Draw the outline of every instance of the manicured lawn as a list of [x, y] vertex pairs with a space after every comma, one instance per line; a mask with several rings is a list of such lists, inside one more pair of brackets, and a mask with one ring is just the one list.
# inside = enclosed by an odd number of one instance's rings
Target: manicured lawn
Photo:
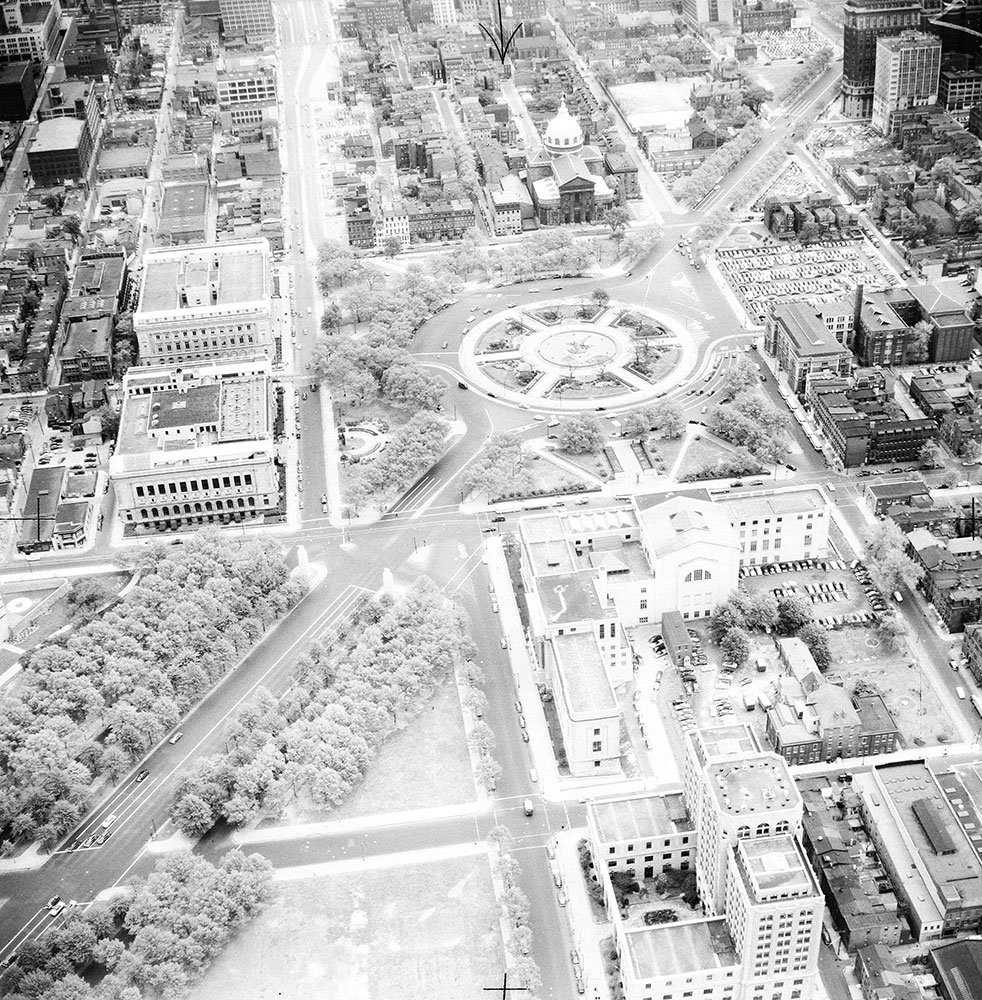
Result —
[[694, 471], [731, 454], [729, 450], [700, 434], [699, 440], [691, 438], [686, 448], [684, 457], [678, 469], [678, 478], [680, 479], [690, 472]]
[[564, 460], [582, 469], [587, 473], [594, 475], [603, 479], [609, 478], [611, 474], [609, 467], [600, 454], [574, 454], [557, 449], [555, 454]]
[[292, 817], [299, 821], [318, 821], [350, 818], [469, 802], [475, 798], [475, 791], [456, 688], [446, 681], [437, 690], [433, 698], [407, 726], [387, 741], [368, 770], [365, 780], [340, 807], [330, 810], [309, 809]]
[[234, 940], [190, 995], [196, 1000], [313, 1000], [456, 1000], [482, 996], [482, 988], [499, 980], [505, 959], [487, 856], [478, 855], [409, 866], [322, 876], [314, 874], [275, 885], [275, 896], [267, 911]]

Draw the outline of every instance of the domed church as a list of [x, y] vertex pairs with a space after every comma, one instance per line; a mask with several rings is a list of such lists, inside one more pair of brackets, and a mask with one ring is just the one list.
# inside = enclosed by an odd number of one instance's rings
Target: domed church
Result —
[[604, 159], [595, 147], [585, 144], [583, 132], [578, 122], [570, 113], [563, 97], [556, 115], [547, 125], [542, 146], [528, 158], [528, 185], [540, 224], [544, 226], [596, 221], [614, 201], [614, 194], [604, 178]]

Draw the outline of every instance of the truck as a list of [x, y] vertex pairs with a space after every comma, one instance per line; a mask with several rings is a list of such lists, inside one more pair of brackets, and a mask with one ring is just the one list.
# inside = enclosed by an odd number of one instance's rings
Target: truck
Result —
[[978, 694], [973, 694], [971, 697], [972, 704], [978, 714], [982, 717], [982, 697]]
[[772, 701], [766, 693], [762, 692], [758, 694], [757, 699], [761, 709], [766, 712], [772, 708]]
[[744, 706], [747, 711], [755, 711], [756, 701], [754, 694], [748, 690], [744, 692], [743, 696]]
[[955, 691], [956, 694], [960, 700], [966, 700], [966, 692], [963, 686], [956, 686]]

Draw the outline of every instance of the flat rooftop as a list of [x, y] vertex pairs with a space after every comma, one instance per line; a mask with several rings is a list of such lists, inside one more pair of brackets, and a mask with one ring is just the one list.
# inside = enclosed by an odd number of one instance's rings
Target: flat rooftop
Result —
[[744, 724], [724, 725], [706, 728], [700, 728], [694, 737], [704, 759], [704, 763], [730, 758], [741, 757], [759, 752], [760, 748], [757, 740], [750, 728]]
[[570, 710], [577, 715], [609, 714], [618, 712], [617, 701], [610, 684], [596, 638], [593, 632], [553, 637], [552, 641]]
[[174, 389], [152, 392], [149, 416], [151, 429], [174, 429], [211, 424], [217, 425], [219, 418], [220, 387], [216, 384], [203, 384], [192, 386], [186, 389]]
[[636, 974], [640, 979], [653, 979], [706, 970], [716, 970], [740, 966], [734, 944], [726, 928], [724, 918], [716, 918], [627, 930], [623, 936]]
[[168, 222], [189, 217], [203, 219], [207, 204], [208, 185], [206, 181], [167, 186], [164, 191], [161, 214], [163, 221]]
[[78, 119], [70, 117], [57, 117], [40, 122], [29, 151], [37, 153], [70, 150], [76, 150], [81, 140], [82, 132], [85, 123]]
[[688, 818], [681, 794], [677, 793], [649, 794], [592, 802], [589, 807], [593, 812], [600, 837], [605, 842], [615, 842], [650, 839], [675, 833], [692, 831], [693, 827]]
[[952, 810], [933, 774], [922, 761], [907, 764], [876, 767], [875, 773], [893, 804], [908, 836], [926, 868], [941, 898], [960, 908], [982, 906], [982, 864], [964, 831], [960, 827]]
[[[244, 306], [268, 301], [271, 293], [269, 270], [269, 243], [265, 240], [252, 240], [212, 245], [202, 245], [177, 249], [161, 248], [150, 250], [145, 254], [145, 274], [136, 318], [155, 313], [176, 313], [181, 311], [220, 310], [227, 307]], [[191, 305], [192, 300], [202, 304]]]
[[802, 895], [816, 891], [808, 866], [793, 837], [784, 833], [778, 836], [738, 841], [737, 848], [741, 866], [753, 889], [753, 897], [760, 900], [777, 892]]
[[707, 779], [721, 810], [733, 816], [745, 812], [757, 813], [790, 808], [801, 799], [785, 761], [775, 754], [756, 754], [747, 757], [710, 763]]
[[751, 496], [726, 500], [721, 506], [726, 507], [732, 521], [737, 522], [754, 518], [785, 516], [810, 513], [818, 511], [824, 512], [826, 508], [825, 500], [818, 489], [810, 489], [801, 491], [792, 491], [764, 496]]

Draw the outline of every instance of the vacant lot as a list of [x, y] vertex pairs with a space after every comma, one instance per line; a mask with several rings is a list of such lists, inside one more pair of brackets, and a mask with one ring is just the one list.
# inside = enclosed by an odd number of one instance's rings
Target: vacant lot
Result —
[[499, 980], [505, 961], [487, 856], [479, 855], [410, 866], [319, 877], [315, 875], [277, 885], [275, 899], [265, 913], [236, 938], [192, 993], [195, 1000], [226, 1000], [229, 996], [252, 1000], [454, 1000], [482, 996], [482, 988]]
[[[476, 796], [464, 731], [460, 706], [455, 686], [447, 682], [441, 684], [433, 698], [409, 724], [385, 743], [362, 783], [338, 808], [327, 810], [310, 809], [289, 813], [293, 822], [333, 820], [457, 804], [474, 800]], [[441, 762], [438, 768], [432, 765], [437, 760]]]
[[907, 745], [913, 745], [916, 737], [929, 744], [955, 739], [957, 734], [928, 680], [924, 678], [916, 663], [905, 653], [888, 652], [879, 641], [873, 629], [853, 627], [828, 632], [833, 659], [829, 675], [840, 679], [845, 689], [851, 693], [857, 681], [861, 679], [873, 684], [879, 690]]

